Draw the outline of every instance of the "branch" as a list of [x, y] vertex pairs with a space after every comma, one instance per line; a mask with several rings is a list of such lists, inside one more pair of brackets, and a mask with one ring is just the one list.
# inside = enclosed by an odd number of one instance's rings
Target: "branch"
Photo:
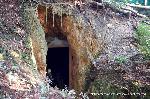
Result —
[[138, 5], [131, 4], [127, 4], [128, 6], [138, 8], [147, 9], [145, 10], [150, 10], [150, 6], [146, 6]]
[[126, 7], [122, 7], [119, 9], [118, 9], [114, 7], [110, 4], [106, 3], [105, 6], [107, 6], [114, 10], [115, 12], [119, 12], [120, 13], [121, 12], [125, 14], [128, 14], [133, 13], [140, 17], [148, 18], [147, 17], [147, 16], [139, 13], [135, 10], [134, 10], [129, 6], [127, 5]]
[[140, 14], [135, 10], [132, 9], [127, 7], [126, 8], [122, 7], [122, 9], [129, 11], [136, 14], [138, 16], [146, 18], [146, 15]]

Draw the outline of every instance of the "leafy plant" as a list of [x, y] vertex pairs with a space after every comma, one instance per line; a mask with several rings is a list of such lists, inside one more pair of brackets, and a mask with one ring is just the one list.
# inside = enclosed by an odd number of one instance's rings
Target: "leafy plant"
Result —
[[149, 25], [142, 23], [138, 26], [138, 27], [136, 31], [137, 37], [139, 41], [139, 45], [138, 46], [140, 50], [145, 56], [146, 58], [150, 59], [150, 25]]

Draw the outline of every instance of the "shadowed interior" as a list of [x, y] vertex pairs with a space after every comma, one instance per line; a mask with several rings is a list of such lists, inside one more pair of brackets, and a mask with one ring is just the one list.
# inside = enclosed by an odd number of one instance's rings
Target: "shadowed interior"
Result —
[[52, 78], [52, 82], [51, 86], [54, 86], [52, 87], [57, 86], [59, 88], [64, 88], [66, 84], [67, 88], [69, 85], [69, 47], [57, 47], [55, 48], [48, 48], [47, 56], [47, 72], [50, 72], [48, 70], [49, 68], [51, 71], [51, 76], [49, 73], [46, 75], [50, 77], [48, 78]]

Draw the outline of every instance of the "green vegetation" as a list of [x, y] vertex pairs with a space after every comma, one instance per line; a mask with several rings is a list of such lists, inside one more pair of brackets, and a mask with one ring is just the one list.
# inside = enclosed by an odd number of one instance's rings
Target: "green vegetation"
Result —
[[107, 81], [105, 77], [105, 79], [103, 78], [99, 79], [98, 79], [93, 82], [92, 87], [92, 94], [94, 97], [94, 99], [121, 99], [119, 98], [124, 99], [149, 99], [150, 95], [149, 90], [149, 86], [141, 87], [138, 86], [130, 82], [128, 82], [128, 86], [124, 86], [117, 84], [116, 85], [112, 84], [111, 83], [107, 78]]
[[142, 23], [138, 26], [138, 27], [136, 32], [138, 40], [139, 40], [139, 46], [138, 46], [140, 50], [145, 56], [146, 59], [150, 59], [150, 25], [149, 25]]
[[119, 63], [125, 63], [123, 62], [127, 61], [127, 57], [123, 56], [119, 56], [115, 58], [115, 61]]
[[104, 79], [102, 80], [98, 79], [94, 81], [93, 84], [92, 89], [92, 93], [95, 93], [99, 95], [92, 95], [96, 98], [93, 99], [103, 99], [101, 98], [106, 99], [117, 99], [121, 96], [116, 94], [119, 93], [121, 93], [121, 91], [118, 87], [114, 86]]

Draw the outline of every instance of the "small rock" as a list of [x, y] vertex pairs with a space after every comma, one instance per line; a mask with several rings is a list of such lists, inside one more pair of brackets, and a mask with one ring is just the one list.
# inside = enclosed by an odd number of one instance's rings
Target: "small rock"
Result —
[[17, 52], [13, 51], [12, 50], [11, 55], [14, 56], [16, 58], [20, 57], [19, 56], [19, 54]]
[[4, 60], [3, 54], [0, 54], [0, 61]]

